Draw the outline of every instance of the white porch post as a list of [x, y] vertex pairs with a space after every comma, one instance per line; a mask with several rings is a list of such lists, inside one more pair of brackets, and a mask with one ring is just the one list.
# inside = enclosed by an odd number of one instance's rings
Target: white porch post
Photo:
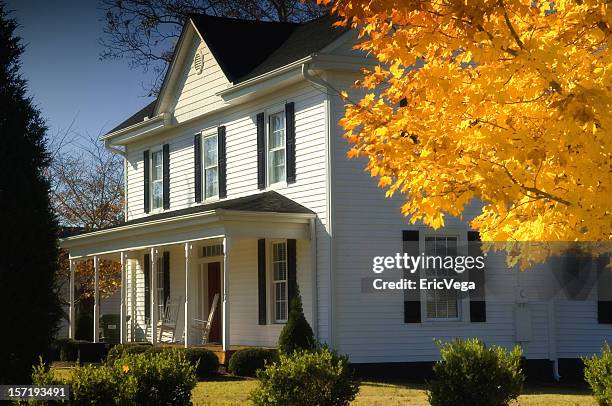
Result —
[[98, 344], [99, 340], [99, 319], [100, 315], [99, 293], [99, 260], [98, 256], [94, 256], [93, 260], [94, 264], [94, 294], [93, 329], [93, 342]]
[[229, 273], [230, 269], [229, 262], [229, 255], [231, 247], [231, 241], [230, 237], [226, 236], [223, 239], [223, 250], [224, 254], [223, 265], [223, 291], [222, 314], [222, 326], [223, 324], [222, 343], [223, 351], [230, 351], [230, 327], [229, 308], [230, 310], [229, 301]]
[[75, 307], [74, 286], [75, 278], [74, 274], [75, 270], [75, 264], [74, 260], [70, 259], [69, 262], [69, 268], [70, 272], [69, 281], [69, 334], [68, 332], [69, 338], [74, 339], [75, 337]]
[[192, 247], [192, 243], [185, 243], [185, 290], [184, 313], [184, 345], [186, 349], [189, 344], [189, 324], [191, 316], [189, 310], [189, 272]]
[[158, 250], [155, 248], [151, 248], [151, 252], [150, 255], [151, 259], [150, 276], [151, 285], [150, 289], [151, 295], [151, 317], [150, 319], [152, 336], [151, 337], [151, 342], [154, 346], [157, 342], [157, 323], [158, 319], [157, 298], [157, 258]]
[[127, 329], [126, 294], [126, 272], [127, 262], [126, 253], [122, 251], [120, 254], [121, 268], [120, 302], [120, 343], [122, 344], [126, 342], [127, 333]]

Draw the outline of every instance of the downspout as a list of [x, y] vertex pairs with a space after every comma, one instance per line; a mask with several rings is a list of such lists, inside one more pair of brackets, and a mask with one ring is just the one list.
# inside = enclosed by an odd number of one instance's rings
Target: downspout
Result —
[[331, 137], [332, 129], [331, 116], [332, 118], [331, 100], [329, 96], [329, 89], [333, 89], [329, 83], [319, 77], [315, 76], [310, 73], [310, 64], [306, 62], [302, 64], [301, 71], [303, 78], [323, 91], [325, 95], [325, 112], [326, 116], [325, 125], [326, 129], [325, 134], [326, 155], [325, 160], [327, 173], [326, 192], [326, 203], [327, 229], [329, 236], [329, 275], [328, 320], [328, 344], [333, 348], [335, 343], [334, 337], [335, 305], [334, 297], [335, 277], [334, 273], [335, 265], [334, 251], [333, 230], [334, 219], [333, 200], [332, 196], [333, 190], [331, 186], [333, 175], [333, 169], [332, 165], [333, 159], [333, 143]]
[[123, 157], [124, 165], [124, 221], [128, 221], [128, 211], [127, 198], [128, 194], [127, 173], [128, 168], [127, 159], [127, 147], [123, 150], [111, 145], [106, 138], [104, 141], [104, 146], [107, 150], [111, 152], [119, 155]]
[[559, 372], [557, 344], [556, 314], [554, 306], [554, 296], [549, 299], [548, 305], [548, 319], [549, 353], [549, 358], [552, 362], [552, 369], [553, 377], [555, 381], [559, 382], [561, 378]]

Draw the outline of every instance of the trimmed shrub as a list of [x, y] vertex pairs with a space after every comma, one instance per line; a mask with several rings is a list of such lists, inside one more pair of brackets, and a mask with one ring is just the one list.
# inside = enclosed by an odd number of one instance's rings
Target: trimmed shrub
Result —
[[64, 361], [77, 361], [78, 357], [78, 345], [82, 342], [68, 338], [62, 338], [54, 341], [53, 345], [53, 359], [57, 358], [57, 360]]
[[123, 383], [123, 377], [114, 368], [90, 366], [78, 367], [73, 370], [69, 384], [70, 386], [71, 405], [103, 405], [124, 404], [122, 391]]
[[264, 368], [266, 364], [272, 363], [277, 357], [277, 353], [275, 350], [260, 348], [245, 348], [237, 351], [231, 356], [228, 367], [228, 372], [240, 376], [250, 376], [252, 377], [256, 375], [256, 371]]
[[348, 357], [340, 356], [327, 348], [322, 348], [316, 351], [295, 352], [289, 355], [280, 352], [278, 361], [268, 365], [257, 373], [259, 384], [250, 394], [249, 398], [257, 405], [276, 406], [295, 406], [310, 405], [341, 406], [348, 405], [356, 396], [359, 390], [359, 384], [354, 380], [348, 364]]
[[110, 349], [107, 356], [107, 363], [111, 364], [117, 359], [121, 357], [126, 354], [136, 354], [143, 353], [149, 350], [153, 346], [149, 343], [137, 343], [135, 342], [133, 343], [117, 344]]
[[524, 379], [520, 365], [522, 353], [520, 347], [516, 346], [512, 351], [496, 346], [487, 347], [483, 342], [477, 339], [457, 340], [445, 344], [439, 343], [441, 358], [432, 368], [437, 379], [428, 383], [428, 397], [432, 406], [452, 406], [456, 405], [485, 406], [504, 406], [520, 395]]
[[[156, 354], [150, 353], [130, 354], [126, 353], [112, 362], [101, 366], [89, 366], [73, 368], [70, 380], [63, 381], [55, 379], [43, 363], [34, 367], [32, 375], [33, 382], [37, 384], [68, 384], [71, 388], [71, 405], [191, 405], [191, 393], [197, 382], [195, 372], [195, 367], [187, 360], [183, 351], [175, 350], [168, 350]], [[35, 404], [48, 404], [43, 401]]]
[[600, 406], [612, 406], [612, 352], [608, 343], [606, 342], [603, 346], [601, 356], [594, 355], [590, 358], [582, 358], [586, 368], [584, 371], [585, 379], [591, 388], [595, 398]]
[[186, 358], [196, 369], [196, 374], [198, 378], [203, 378], [213, 376], [217, 374], [219, 369], [219, 360], [216, 354], [209, 350], [204, 348], [189, 348], [185, 349], [182, 349]]
[[191, 393], [197, 382], [195, 368], [186, 358], [184, 352], [176, 349], [161, 352], [157, 354], [146, 353], [142, 354], [128, 354], [115, 361], [113, 370], [123, 373], [123, 378], [121, 387], [124, 394], [123, 399], [129, 399], [129, 404], [146, 405], [154, 406], [159, 405], [191, 405]]
[[290, 308], [287, 322], [279, 335], [278, 344], [278, 351], [289, 355], [295, 351], [308, 350], [312, 350], [316, 348], [317, 342], [315, 341], [313, 332], [303, 313], [301, 297], [297, 284], [295, 288], [296, 293], [290, 304]]

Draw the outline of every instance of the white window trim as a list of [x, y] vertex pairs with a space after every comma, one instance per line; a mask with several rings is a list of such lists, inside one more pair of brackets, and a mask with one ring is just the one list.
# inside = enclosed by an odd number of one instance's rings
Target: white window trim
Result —
[[[219, 141], [218, 132], [214, 132], [212, 130], [208, 131], [201, 131], [201, 160], [202, 194], [202, 202], [210, 202], [219, 200]], [[217, 194], [206, 198], [206, 178], [205, 155], [206, 152], [204, 146], [205, 145], [204, 140], [207, 138], [213, 136], [217, 137], [217, 165], [216, 163], [217, 171]]]
[[[265, 126], [265, 154], [266, 164], [265, 162], [266, 170], [266, 190], [276, 190], [288, 187], [287, 186], [287, 128], [285, 108], [285, 103], [275, 105], [265, 110], [264, 114]], [[285, 128], [285, 143], [284, 147], [285, 155], [285, 175], [284, 180], [272, 183], [271, 178], [270, 161], [269, 138], [271, 129], [270, 128], [270, 116], [279, 113], [285, 114], [284, 122]]]
[[[164, 211], [164, 181], [163, 172], [164, 162], [163, 145], [161, 145], [150, 149], [149, 158], [149, 185], [150, 207], [150, 213], [158, 213]], [[153, 161], [153, 155], [161, 151], [162, 173], [161, 180], [160, 180], [162, 187], [162, 193], [161, 206], [156, 208], [154, 206], [154, 187], [153, 174], [154, 170]]]
[[274, 244], [283, 243], [285, 244], [285, 249], [287, 249], [287, 239], [277, 239], [275, 240], [270, 240], [267, 249], [269, 255], [266, 256], [269, 258], [268, 262], [267, 260], [270, 290], [269, 302], [271, 303], [270, 310], [270, 316], [269, 320], [271, 320], [273, 324], [286, 324], [289, 314], [288, 282], [288, 258], [285, 258], [286, 265], [287, 277], [285, 280], [285, 292], [287, 300], [285, 305], [286, 309], [287, 319], [283, 320], [276, 319], [276, 294], [274, 274], [274, 260], [273, 256], [274, 252], [273, 248]]
[[[464, 297], [460, 294], [458, 294], [457, 301], [457, 317], [443, 318], [431, 318], [427, 317], [427, 292], [424, 290], [420, 290], [421, 318], [422, 322], [428, 324], [440, 324], [449, 323], [454, 325], [458, 323], [463, 323], [469, 320], [469, 315], [463, 314], [470, 309], [466, 301], [470, 298]], [[458, 231], [448, 230], [440, 230], [440, 232], [420, 232], [419, 242], [420, 252], [425, 253], [425, 239], [428, 237], [457, 237], [457, 255], [468, 255], [465, 252], [464, 242], [467, 241], [467, 233], [463, 231]], [[419, 269], [420, 278], [425, 278], [426, 276], [424, 268]], [[457, 277], [461, 277], [459, 273]]]

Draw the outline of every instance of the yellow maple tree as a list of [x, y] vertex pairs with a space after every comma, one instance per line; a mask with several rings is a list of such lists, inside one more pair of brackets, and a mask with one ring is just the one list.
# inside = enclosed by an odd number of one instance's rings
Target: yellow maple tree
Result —
[[348, 104], [341, 123], [352, 146], [348, 157], [367, 157], [367, 169], [389, 196], [399, 191], [407, 199], [401, 211], [414, 222], [421, 221], [435, 228], [444, 226], [444, 215], [461, 216], [467, 204], [478, 198], [483, 204], [482, 211], [470, 224], [481, 233], [483, 241], [609, 241], [612, 237], [612, 122], [611, 111], [610, 4], [605, 1], [463, 0], [424, 1], [418, 0], [342, 0], [334, 2], [333, 11], [340, 16], [340, 23], [359, 30], [360, 41], [356, 48], [373, 55], [378, 61], [376, 68], [366, 71], [356, 86], [366, 93], [360, 100]]

